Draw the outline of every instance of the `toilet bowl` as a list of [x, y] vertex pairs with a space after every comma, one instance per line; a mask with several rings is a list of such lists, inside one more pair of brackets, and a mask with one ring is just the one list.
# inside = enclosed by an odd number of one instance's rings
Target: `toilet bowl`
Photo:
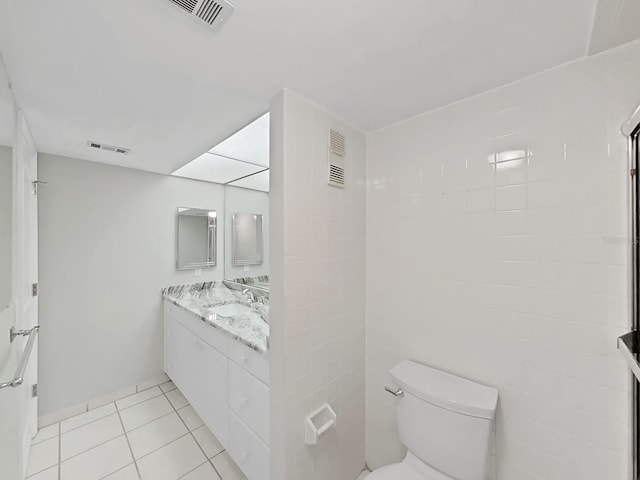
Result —
[[400, 390], [387, 389], [396, 395], [396, 410], [400, 440], [408, 450], [403, 462], [376, 469], [367, 476], [367, 480], [484, 480], [486, 474], [488, 453], [498, 395], [497, 390], [433, 368], [410, 361], [402, 361], [391, 370], [391, 375]]

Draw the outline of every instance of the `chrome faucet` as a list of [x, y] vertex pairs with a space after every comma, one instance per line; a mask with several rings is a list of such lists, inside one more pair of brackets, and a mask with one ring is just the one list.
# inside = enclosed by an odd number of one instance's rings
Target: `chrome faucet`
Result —
[[243, 289], [241, 293], [247, 296], [251, 304], [256, 302], [256, 297], [254, 293], [251, 290], [247, 289]]

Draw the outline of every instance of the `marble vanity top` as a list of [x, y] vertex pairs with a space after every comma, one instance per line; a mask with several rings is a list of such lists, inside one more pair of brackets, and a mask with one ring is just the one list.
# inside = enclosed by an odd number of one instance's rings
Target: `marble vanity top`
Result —
[[[236, 290], [228, 288], [222, 281], [167, 287], [162, 290], [163, 298], [179, 307], [197, 315], [201, 319], [212, 326], [228, 332], [231, 336], [255, 350], [262, 353], [266, 353], [268, 349], [269, 327], [268, 323], [269, 317], [268, 298], [264, 298], [262, 302], [250, 303], [247, 296]], [[251, 309], [238, 308], [239, 312], [224, 315], [213, 312], [218, 307], [231, 304], [245, 305]], [[225, 309], [231, 311], [235, 309]]]

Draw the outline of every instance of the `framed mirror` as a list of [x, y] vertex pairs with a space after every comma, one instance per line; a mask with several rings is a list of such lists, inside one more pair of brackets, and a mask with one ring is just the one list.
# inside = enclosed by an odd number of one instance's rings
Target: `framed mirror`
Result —
[[177, 270], [184, 270], [215, 267], [216, 263], [217, 223], [217, 212], [213, 210], [193, 208], [179, 207], [177, 211]]
[[236, 212], [232, 216], [232, 247], [233, 265], [258, 265], [263, 263], [263, 214], [241, 213]]

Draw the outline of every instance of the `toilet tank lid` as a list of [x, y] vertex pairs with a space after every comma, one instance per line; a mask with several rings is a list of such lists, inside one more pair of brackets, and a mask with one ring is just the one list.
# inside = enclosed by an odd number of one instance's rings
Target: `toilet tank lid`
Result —
[[409, 360], [405, 360], [396, 365], [390, 372], [396, 383], [404, 390], [428, 402], [449, 410], [466, 415], [490, 419], [494, 417], [497, 403], [498, 391], [494, 388], [479, 384], [463, 378]]

